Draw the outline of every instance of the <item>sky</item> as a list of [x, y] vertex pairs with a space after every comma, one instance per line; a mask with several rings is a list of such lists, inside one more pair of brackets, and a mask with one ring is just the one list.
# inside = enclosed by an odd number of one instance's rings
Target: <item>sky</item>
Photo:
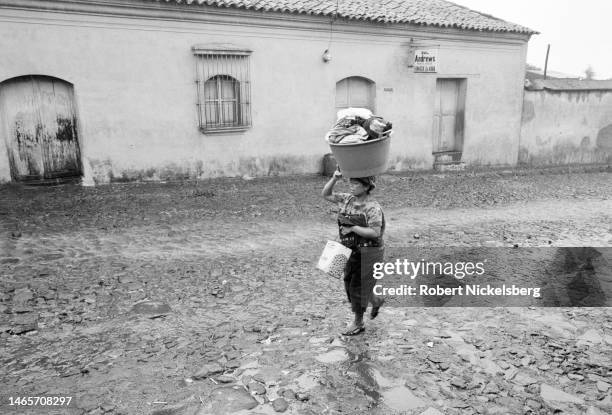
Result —
[[612, 0], [449, 0], [455, 3], [535, 30], [541, 33], [531, 37], [528, 46], [527, 62], [543, 69], [545, 61], [547, 44], [551, 44], [547, 69], [573, 75], [584, 76], [585, 69], [590, 65], [595, 73], [594, 79], [612, 79]]

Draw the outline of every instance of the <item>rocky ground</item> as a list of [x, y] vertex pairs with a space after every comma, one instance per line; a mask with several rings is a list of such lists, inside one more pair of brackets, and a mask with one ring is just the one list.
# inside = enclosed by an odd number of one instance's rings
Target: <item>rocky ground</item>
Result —
[[[537, 414], [562, 413], [595, 415], [612, 412], [612, 313], [610, 308], [423, 308], [384, 308], [361, 336], [349, 339], [338, 334], [350, 319], [340, 283], [313, 268], [326, 240], [335, 238], [334, 207], [319, 197], [325, 177], [268, 177], [254, 180], [227, 179], [177, 183], [130, 183], [91, 188], [72, 186], [28, 188], [12, 185], [0, 186], [0, 349], [1, 413], [36, 414], [268, 414], [282, 412], [296, 414]], [[549, 246], [612, 246], [612, 173], [608, 170], [586, 172], [559, 170], [383, 175], [375, 194], [387, 213], [387, 246], [462, 246], [478, 247]], [[9, 397], [72, 396], [70, 406], [10, 405]]]

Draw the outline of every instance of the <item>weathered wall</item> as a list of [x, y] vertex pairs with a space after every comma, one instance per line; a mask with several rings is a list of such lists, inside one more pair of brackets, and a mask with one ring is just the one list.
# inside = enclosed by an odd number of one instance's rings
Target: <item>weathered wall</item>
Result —
[[[332, 61], [325, 64], [320, 57], [329, 43], [329, 20], [312, 16], [282, 16], [227, 9], [214, 11], [215, 16], [179, 12], [171, 18], [153, 14], [145, 18], [101, 16], [92, 8], [81, 14], [3, 8], [0, 4], [0, 52], [0, 82], [19, 75], [36, 74], [54, 76], [73, 83], [80, 120], [81, 146], [85, 175], [99, 183], [117, 179], [181, 177], [204, 177], [318, 172], [323, 155], [330, 150], [322, 138], [335, 118], [335, 82], [349, 76], [363, 76], [376, 82], [376, 112], [394, 123], [391, 169], [431, 168], [433, 109], [437, 77], [467, 78], [464, 160], [472, 164], [511, 165], [517, 163], [526, 39], [518, 35], [490, 38], [483, 34], [446, 29], [411, 29], [361, 23], [335, 22], [331, 47]], [[230, 43], [251, 49], [252, 129], [240, 134], [204, 135], [197, 128], [195, 62], [190, 46], [214, 42]], [[429, 47], [439, 47], [439, 70], [437, 74], [417, 74], [408, 66], [410, 38]], [[0, 141], [0, 180], [10, 180], [4, 137]]]
[[597, 163], [610, 162], [612, 158], [612, 91], [575, 91], [525, 90], [523, 117], [521, 133], [519, 162], [534, 165], [553, 165], [583, 163]]

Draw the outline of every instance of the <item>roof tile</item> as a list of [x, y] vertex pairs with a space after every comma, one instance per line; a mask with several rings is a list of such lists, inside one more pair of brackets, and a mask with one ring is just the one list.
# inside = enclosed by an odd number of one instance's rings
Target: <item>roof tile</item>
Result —
[[443, 0], [291, 0], [148, 0], [160, 2], [183, 4], [187, 7], [196, 7], [200, 5], [292, 13], [300, 13], [329, 16], [336, 16], [340, 18], [353, 19], [376, 22], [414, 24], [456, 28], [481, 31], [508, 32], [527, 34], [534, 34], [538, 32], [523, 26], [505, 21], [501, 19]]
[[539, 79], [533, 80], [532, 84], [526, 89], [535, 90], [540, 90], [545, 89], [555, 91], [595, 91], [612, 90], [612, 80], [588, 80], [564, 78], [557, 79]]

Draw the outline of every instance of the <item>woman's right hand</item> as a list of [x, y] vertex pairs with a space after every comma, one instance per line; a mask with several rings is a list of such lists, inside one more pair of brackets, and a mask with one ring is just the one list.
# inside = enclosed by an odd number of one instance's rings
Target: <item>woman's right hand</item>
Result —
[[343, 175], [338, 167], [334, 172], [332, 177], [325, 185], [321, 193], [322, 197], [331, 202], [337, 203], [336, 198], [333, 194], [333, 189], [336, 183]]

